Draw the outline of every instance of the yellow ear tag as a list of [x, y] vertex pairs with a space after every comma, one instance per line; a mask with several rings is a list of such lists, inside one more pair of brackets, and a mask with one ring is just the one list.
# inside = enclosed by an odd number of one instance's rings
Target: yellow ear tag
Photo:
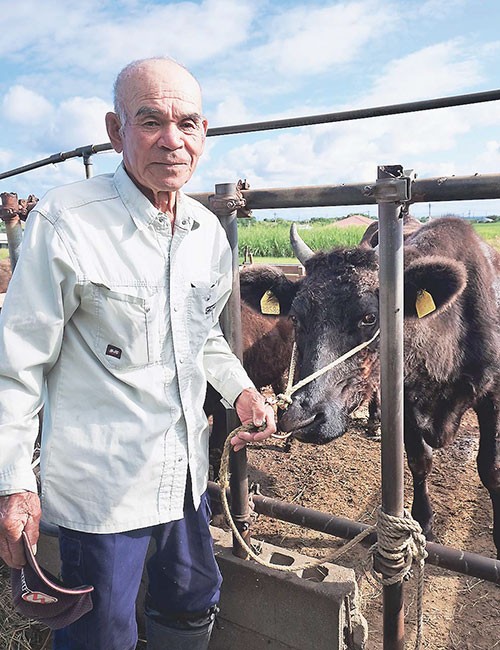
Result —
[[269, 290], [265, 292], [265, 293], [261, 299], [260, 304], [262, 314], [276, 315], [280, 315], [280, 307], [279, 302], [274, 294]]
[[418, 318], [421, 318], [432, 312], [436, 310], [436, 307], [433, 299], [430, 293], [423, 289], [421, 289], [417, 292], [416, 305], [415, 304]]

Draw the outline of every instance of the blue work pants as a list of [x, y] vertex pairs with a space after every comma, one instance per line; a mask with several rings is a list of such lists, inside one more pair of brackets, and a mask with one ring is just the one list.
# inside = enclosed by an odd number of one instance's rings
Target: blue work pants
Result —
[[100, 534], [86, 533], [60, 528], [60, 544], [63, 581], [70, 587], [89, 583], [94, 586], [92, 611], [64, 629], [54, 632], [54, 650], [134, 650], [138, 639], [135, 606], [150, 540], [154, 538], [157, 549], [147, 562], [148, 582], [147, 606], [166, 623], [201, 618], [216, 606], [220, 597], [221, 575], [214, 557], [212, 540], [209, 529], [210, 511], [207, 492], [203, 496], [197, 512], [193, 507], [189, 488], [186, 495], [184, 519], [148, 528], [113, 534]]

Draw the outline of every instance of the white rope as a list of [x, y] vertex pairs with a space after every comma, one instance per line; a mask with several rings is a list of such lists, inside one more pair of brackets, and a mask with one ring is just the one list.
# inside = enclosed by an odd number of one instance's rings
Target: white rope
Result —
[[[379, 507], [377, 523], [377, 542], [370, 548], [369, 553], [372, 559], [372, 566], [371, 573], [380, 584], [389, 585], [396, 584], [408, 576], [414, 562], [416, 563], [417, 585], [417, 631], [415, 645], [415, 650], [420, 650], [423, 634], [423, 607], [424, 573], [425, 559], [427, 558], [426, 541], [419, 523], [413, 519], [409, 511], [404, 509], [402, 518], [386, 514]], [[377, 563], [377, 570], [373, 567]], [[382, 578], [380, 574], [387, 576]], [[379, 570], [383, 567], [383, 571]]]
[[[321, 376], [328, 371], [358, 353], [372, 343], [379, 336], [380, 330], [379, 328], [372, 337], [372, 338], [353, 348], [330, 363], [311, 374], [293, 385], [292, 384], [294, 377], [297, 357], [296, 342], [293, 347], [287, 386], [284, 393], [279, 394], [276, 399], [279, 408], [286, 409], [292, 402], [291, 395], [304, 386]], [[279, 438], [284, 436], [275, 436]]]

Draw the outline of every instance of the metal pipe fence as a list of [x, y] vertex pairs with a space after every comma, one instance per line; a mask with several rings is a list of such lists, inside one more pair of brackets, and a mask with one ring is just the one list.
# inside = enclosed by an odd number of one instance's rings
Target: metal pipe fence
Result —
[[[350, 540], [366, 530], [370, 526], [359, 522], [302, 506], [295, 503], [289, 503], [258, 493], [251, 496], [255, 512], [275, 519], [339, 538]], [[427, 563], [454, 572], [494, 583], [500, 586], [500, 561], [474, 553], [428, 541], [426, 547], [428, 554]], [[209, 481], [209, 497], [216, 502], [220, 502], [220, 490], [217, 483]], [[372, 533], [361, 543], [372, 545], [376, 540], [376, 533]], [[230, 490], [227, 499], [231, 500]]]

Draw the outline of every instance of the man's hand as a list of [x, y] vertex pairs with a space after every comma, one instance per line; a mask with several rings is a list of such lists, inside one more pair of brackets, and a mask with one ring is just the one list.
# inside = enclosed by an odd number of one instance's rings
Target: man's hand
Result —
[[261, 431], [256, 432], [240, 431], [231, 440], [234, 451], [238, 451], [245, 446], [248, 442], [261, 441], [266, 439], [276, 432], [276, 428], [274, 412], [271, 406], [265, 403], [263, 396], [254, 388], [247, 388], [242, 391], [235, 402], [235, 408], [238, 416], [242, 424], [252, 424], [258, 428], [265, 424], [265, 428]]
[[32, 545], [36, 545], [39, 535], [39, 524], [41, 516], [41, 509], [38, 495], [27, 491], [6, 496], [0, 497], [0, 557], [12, 568], [21, 568], [26, 562], [21, 535], [23, 530], [25, 530]]

